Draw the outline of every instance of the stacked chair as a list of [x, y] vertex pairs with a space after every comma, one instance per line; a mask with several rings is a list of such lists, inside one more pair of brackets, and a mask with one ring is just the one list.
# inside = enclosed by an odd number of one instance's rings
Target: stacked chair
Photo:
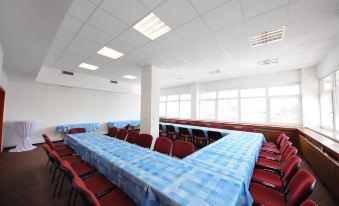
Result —
[[300, 169], [300, 167], [302, 160], [296, 155], [298, 151], [289, 140], [289, 138], [286, 134], [281, 133], [278, 138], [276, 143], [268, 142], [263, 143], [259, 157], [254, 169], [249, 190], [254, 201], [254, 205], [279, 206], [288, 205], [297, 206], [302, 205], [306, 206], [311, 205], [311, 206], [316, 205], [312, 200], [307, 199], [312, 192], [315, 186], [316, 180], [310, 172], [304, 169]]

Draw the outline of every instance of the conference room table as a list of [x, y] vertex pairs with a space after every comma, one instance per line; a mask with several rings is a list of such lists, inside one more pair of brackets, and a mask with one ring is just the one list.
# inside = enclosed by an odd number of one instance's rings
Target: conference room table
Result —
[[222, 205], [252, 205], [253, 200], [248, 190], [249, 183], [251, 178], [254, 166], [259, 154], [261, 145], [265, 139], [263, 135], [259, 133], [252, 133], [228, 130], [226, 136], [214, 143], [203, 148], [182, 160], [175, 158], [123, 141], [93, 132], [67, 135], [65, 143], [72, 147], [82, 158], [96, 168], [113, 183], [122, 189], [136, 204], [141, 206], [164, 205], [211, 205], [215, 206]]
[[83, 128], [88, 132], [93, 131], [99, 128], [100, 128], [100, 123], [80, 123], [78, 124], [68, 124], [60, 125], [56, 126], [56, 131], [59, 132], [67, 133], [70, 129], [75, 128]]
[[120, 128], [124, 128], [129, 125], [135, 127], [140, 125], [140, 120], [123, 120], [119, 121], [112, 121], [107, 123], [107, 127], [110, 128], [115, 127]]

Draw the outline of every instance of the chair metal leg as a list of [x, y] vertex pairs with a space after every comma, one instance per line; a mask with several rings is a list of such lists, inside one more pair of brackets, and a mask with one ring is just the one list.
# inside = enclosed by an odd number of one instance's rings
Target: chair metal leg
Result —
[[50, 158], [49, 160], [48, 158], [47, 165], [47, 167], [50, 161]]
[[73, 192], [73, 187], [71, 187], [70, 193], [68, 199], [67, 206], [70, 206], [70, 204]]
[[59, 173], [55, 187], [53, 193], [53, 195], [54, 197], [59, 183], [60, 177], [62, 172], [60, 168]]
[[50, 167], [49, 172], [50, 173], [52, 169], [53, 163], [52, 163]]
[[56, 166], [54, 172], [50, 185], [51, 184], [52, 184], [54, 180], [56, 172], [58, 168]]
[[61, 183], [61, 185], [59, 191], [58, 197], [62, 196], [61, 195], [61, 193], [63, 186], [63, 185], [65, 178], [65, 173], [63, 173], [63, 177]]
[[73, 202], [73, 206], [75, 206], [77, 198], [78, 192], [75, 192], [75, 196]]

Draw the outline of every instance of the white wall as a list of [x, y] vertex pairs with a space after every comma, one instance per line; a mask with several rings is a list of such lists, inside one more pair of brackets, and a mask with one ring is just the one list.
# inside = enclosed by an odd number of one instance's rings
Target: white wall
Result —
[[42, 142], [41, 133], [47, 133], [52, 136], [54, 140], [60, 139], [61, 135], [55, 132], [55, 126], [61, 124], [74, 123], [97, 122], [103, 124], [99, 132], [106, 132], [106, 123], [113, 120], [140, 119], [140, 95], [120, 94], [93, 90], [73, 88], [36, 83], [26, 82], [21, 82], [9, 81], [9, 85], [6, 98], [6, 110], [4, 146], [15, 146], [17, 137], [13, 133], [11, 122], [19, 120], [36, 120], [40, 121], [35, 132], [31, 135], [33, 143]]
[[322, 78], [328, 75], [332, 72], [339, 69], [339, 44], [332, 52], [323, 59], [317, 67], [318, 72], [317, 74], [318, 78]]

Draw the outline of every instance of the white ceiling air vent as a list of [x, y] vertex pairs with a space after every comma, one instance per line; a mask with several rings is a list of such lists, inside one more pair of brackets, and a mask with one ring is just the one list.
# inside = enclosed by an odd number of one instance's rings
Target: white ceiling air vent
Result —
[[207, 72], [207, 73], [211, 75], [219, 74], [222, 72], [218, 69], [214, 69], [216, 70], [211, 70]]
[[256, 35], [254, 35], [251, 37], [250, 38], [250, 42], [252, 47], [258, 46], [274, 42], [282, 40], [284, 36], [285, 26], [281, 27], [266, 31]]
[[279, 62], [280, 61], [276, 58], [274, 59], [268, 59], [257, 61], [257, 64], [261, 66], [266, 65], [275, 64]]

